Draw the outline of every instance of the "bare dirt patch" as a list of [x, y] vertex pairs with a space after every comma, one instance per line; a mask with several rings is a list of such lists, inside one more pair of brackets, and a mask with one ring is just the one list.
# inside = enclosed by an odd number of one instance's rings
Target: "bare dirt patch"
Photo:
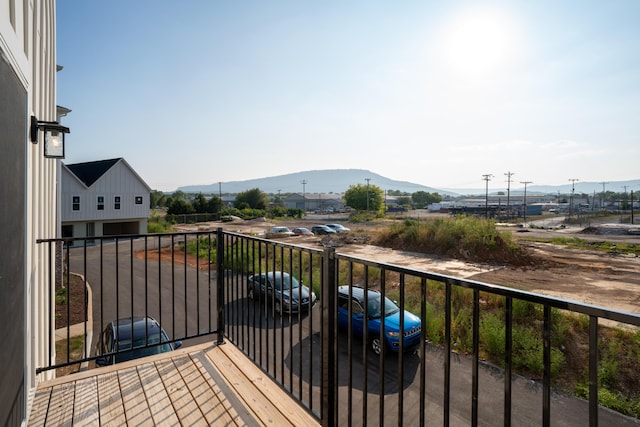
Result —
[[161, 250], [155, 249], [144, 251], [137, 251], [135, 255], [137, 259], [144, 259], [146, 254], [147, 261], [158, 261], [159, 257], [161, 262], [166, 263], [186, 264], [187, 266], [201, 270], [215, 269], [215, 263], [209, 263], [207, 259], [199, 259], [195, 256], [190, 254], [185, 254], [183, 249], [178, 247], [170, 248], [172, 247], [163, 247]]
[[545, 243], [519, 242], [537, 257], [548, 261], [548, 265], [542, 269], [537, 267], [517, 268], [504, 267], [473, 275], [472, 279], [547, 295], [640, 314], [640, 258], [636, 257], [592, 251], [569, 249], [562, 246]]

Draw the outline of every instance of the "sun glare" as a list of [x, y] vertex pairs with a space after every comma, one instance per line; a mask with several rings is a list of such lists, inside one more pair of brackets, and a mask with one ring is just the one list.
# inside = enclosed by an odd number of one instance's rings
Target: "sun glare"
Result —
[[514, 35], [510, 28], [510, 22], [502, 15], [496, 12], [487, 10], [482, 11], [474, 10], [456, 18], [446, 31], [445, 42], [443, 46], [445, 56], [450, 67], [457, 73], [471, 75], [484, 74], [495, 71], [508, 60], [511, 53], [511, 43]]

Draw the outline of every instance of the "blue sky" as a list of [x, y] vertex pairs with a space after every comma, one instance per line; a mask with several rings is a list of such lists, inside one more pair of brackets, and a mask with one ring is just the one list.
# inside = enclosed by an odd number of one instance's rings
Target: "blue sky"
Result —
[[[564, 185], [570, 180], [606, 182], [640, 178], [640, 1], [456, 1], [446, 2], [320, 1], [105, 1], [59, 0], [57, 6], [57, 63], [65, 68], [58, 75], [57, 103], [73, 110], [62, 122], [72, 130], [67, 140], [66, 164], [119, 157], [124, 157], [153, 189], [172, 191], [181, 186], [260, 178], [308, 170], [364, 168], [389, 178], [446, 189], [484, 187], [483, 174], [493, 174], [489, 189], [506, 188], [506, 172], [512, 172], [513, 188], [525, 180], [541, 185]], [[297, 181], [286, 191], [302, 191]], [[305, 190], [314, 192], [312, 181]]]

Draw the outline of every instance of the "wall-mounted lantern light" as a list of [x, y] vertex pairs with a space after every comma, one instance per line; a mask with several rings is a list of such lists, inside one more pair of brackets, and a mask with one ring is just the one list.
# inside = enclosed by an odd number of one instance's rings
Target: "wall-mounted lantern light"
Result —
[[65, 134], [70, 132], [69, 128], [62, 126], [58, 122], [40, 121], [34, 116], [31, 116], [31, 123], [30, 138], [32, 143], [37, 144], [38, 142], [38, 130], [42, 129], [45, 135], [44, 142], [44, 156], [48, 158], [65, 158], [64, 141]]

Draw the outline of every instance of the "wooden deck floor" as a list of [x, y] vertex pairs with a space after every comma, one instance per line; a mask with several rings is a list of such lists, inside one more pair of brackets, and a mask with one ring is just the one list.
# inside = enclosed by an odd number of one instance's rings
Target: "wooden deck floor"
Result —
[[203, 425], [296, 426], [319, 425], [318, 421], [287, 394], [231, 343], [218, 346], [208, 344], [180, 349], [176, 351], [70, 375], [39, 384], [35, 395], [28, 422], [28, 426], [100, 426]]

